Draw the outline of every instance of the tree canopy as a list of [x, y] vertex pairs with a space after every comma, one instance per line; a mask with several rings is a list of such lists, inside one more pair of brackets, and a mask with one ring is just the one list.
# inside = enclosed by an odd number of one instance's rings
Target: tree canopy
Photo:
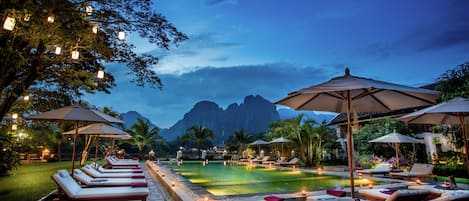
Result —
[[11, 0], [4, 0], [0, 5], [0, 16], [2, 28], [0, 30], [0, 121], [21, 96], [30, 95], [34, 101], [31, 103], [39, 110], [47, 110], [56, 105], [63, 106], [71, 103], [84, 93], [94, 93], [99, 90], [109, 93], [109, 89], [115, 85], [114, 77], [107, 71], [102, 78], [98, 78], [95, 74], [104, 72], [106, 64], [115, 62], [125, 63], [128, 68], [128, 73], [134, 75], [133, 81], [138, 86], [147, 86], [161, 89], [163, 84], [151, 66], [158, 63], [158, 56], [147, 54], [137, 54], [135, 50], [136, 46], [125, 40], [118, 39], [123, 35], [135, 34], [145, 39], [156, 48], [168, 49], [188, 38], [181, 32], [162, 15], [152, 10], [152, 0]]

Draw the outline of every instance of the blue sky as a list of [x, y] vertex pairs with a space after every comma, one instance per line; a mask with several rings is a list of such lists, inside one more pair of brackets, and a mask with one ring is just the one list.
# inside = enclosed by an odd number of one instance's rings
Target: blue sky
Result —
[[106, 71], [113, 73], [116, 77], [117, 86], [111, 90], [111, 94], [86, 95], [84, 99], [99, 107], [108, 106], [121, 113], [133, 110], [142, 114], [158, 126], [167, 128], [183, 117], [184, 113], [190, 110], [195, 103], [202, 100], [214, 101], [224, 108], [229, 104], [235, 102], [240, 103], [246, 95], [261, 95], [271, 101], [276, 101], [293, 91], [326, 81], [333, 77], [343, 75], [345, 66], [349, 66], [353, 75], [413, 86], [419, 86], [433, 82], [444, 72], [464, 62], [469, 60], [469, 11], [469, 1], [459, 0], [442, 1], [438, 0], [404, 1], [367, 0], [349, 1], [319, 1], [301, 0], [291, 1], [269, 0], [195, 0], [191, 1], [173, 0], [160, 0], [155, 2], [154, 9], [163, 14], [181, 31], [188, 35], [189, 39], [179, 46], [167, 51], [159, 49], [132, 35], [127, 41], [135, 44], [138, 52], [149, 52], [160, 57], [160, 63], [153, 67], [163, 81], [163, 90], [140, 88], [129, 82], [132, 77], [126, 74], [126, 66], [116, 64], [108, 65]]

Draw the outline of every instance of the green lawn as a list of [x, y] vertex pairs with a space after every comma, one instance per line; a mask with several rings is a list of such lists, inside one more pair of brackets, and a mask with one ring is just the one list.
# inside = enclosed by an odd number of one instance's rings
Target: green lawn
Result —
[[18, 168], [10, 172], [10, 176], [0, 177], [0, 200], [5, 201], [30, 201], [37, 200], [44, 196], [48, 194], [58, 187], [50, 177], [60, 169], [71, 169], [71, 161], [66, 161], [62, 162], [57, 162], [39, 163], [25, 164], [18, 166]]

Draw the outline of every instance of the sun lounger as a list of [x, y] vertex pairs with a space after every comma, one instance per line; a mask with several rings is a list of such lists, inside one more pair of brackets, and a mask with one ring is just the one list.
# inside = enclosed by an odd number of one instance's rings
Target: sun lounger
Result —
[[149, 193], [149, 189], [146, 187], [107, 187], [85, 188], [81, 188], [79, 184], [65, 171], [65, 173], [63, 172], [57, 173], [52, 176], [52, 178], [57, 185], [59, 189], [59, 193], [65, 194], [68, 198], [68, 200], [92, 200], [96, 201], [113, 200], [140, 200], [145, 201]]
[[469, 199], [469, 191], [465, 190], [455, 190], [457, 191], [446, 192], [441, 195], [441, 196], [436, 198], [430, 201], [468, 201]]
[[287, 162], [275, 162], [272, 164], [279, 166], [292, 166], [296, 165], [299, 161], [299, 159], [298, 158], [294, 158], [289, 161]]
[[409, 172], [402, 172], [394, 173], [390, 173], [391, 177], [406, 178], [410, 179], [413, 178], [434, 177], [436, 176], [432, 174], [434, 166], [435, 165], [430, 164], [415, 163]]
[[112, 168], [132, 168], [137, 167], [139, 166], [139, 162], [136, 160], [126, 160], [122, 161], [122, 159], [118, 159], [114, 157], [110, 156], [108, 157], [106, 157], [107, 162], [106, 166], [108, 166]]
[[139, 168], [121, 168], [113, 169], [105, 168], [95, 163], [91, 163], [90, 166], [91, 166], [100, 172], [105, 173], [143, 173], [143, 170]]
[[142, 173], [102, 173], [93, 168], [89, 165], [85, 165], [86, 166], [82, 167], [82, 170], [89, 175], [94, 178], [145, 178], [144, 174]]
[[386, 163], [377, 164], [379, 165], [374, 168], [370, 169], [357, 170], [357, 173], [362, 174], [367, 174], [371, 176], [373, 176], [373, 174], [382, 174], [384, 175], [389, 174], [392, 168], [391, 169], [391, 164]]
[[264, 162], [269, 160], [270, 156], [265, 156], [260, 159], [255, 160], [257, 159], [254, 159], [249, 162], [254, 163], [259, 163], [260, 164]]
[[398, 201], [402, 200], [409, 201], [420, 201], [425, 199], [426, 197], [431, 196], [431, 192], [426, 190], [400, 190], [380, 189], [362, 189], [364, 190], [359, 190], [360, 198], [363, 199], [373, 201]]
[[[147, 187], [147, 183], [145, 179], [120, 178], [94, 178], [90, 176], [78, 169], [74, 170], [73, 178], [80, 182], [82, 186], [83, 185], [87, 187], [108, 186], [122, 186], [141, 187]], [[63, 174], [68, 173], [67, 170], [61, 169], [63, 170], [59, 170], [59, 173]]]

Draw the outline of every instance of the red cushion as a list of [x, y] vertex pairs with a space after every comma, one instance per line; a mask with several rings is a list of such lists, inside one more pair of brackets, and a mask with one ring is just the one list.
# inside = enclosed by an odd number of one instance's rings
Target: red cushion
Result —
[[131, 187], [148, 187], [148, 184], [145, 182], [132, 182], [131, 185]]
[[132, 170], [133, 173], [143, 173], [143, 171], [141, 170]]
[[138, 160], [138, 158], [134, 157], [135, 158], [131, 158], [134, 160]]
[[276, 196], [268, 196], [264, 197], [264, 200], [267, 201], [283, 201], [284, 199], [280, 197]]
[[135, 175], [131, 176], [131, 178], [145, 178], [145, 176], [143, 175]]
[[380, 192], [384, 194], [388, 194], [389, 195], [393, 194], [396, 190], [381, 190]]
[[346, 194], [346, 192], [342, 190], [330, 189], [326, 190], [326, 192], [327, 194], [339, 197], [344, 197]]

